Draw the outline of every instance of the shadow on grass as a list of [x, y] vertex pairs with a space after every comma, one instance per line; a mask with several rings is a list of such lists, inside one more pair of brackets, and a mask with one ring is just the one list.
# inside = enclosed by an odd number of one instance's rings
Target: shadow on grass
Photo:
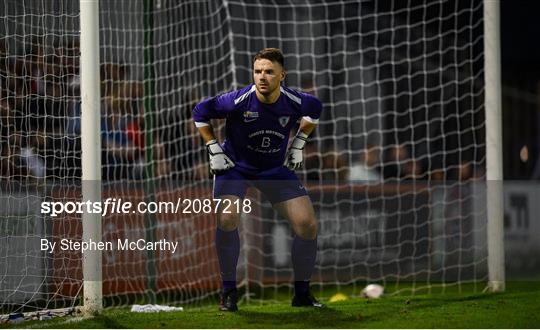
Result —
[[235, 314], [242, 317], [244, 323], [247, 327], [262, 328], [273, 328], [277, 327], [286, 328], [335, 328], [336, 324], [343, 324], [343, 322], [353, 322], [361, 320], [361, 316], [343, 312], [327, 307], [319, 309], [307, 308], [300, 308], [292, 313], [291, 310], [280, 312], [272, 311], [266, 312], [241, 310]]
[[114, 319], [108, 316], [103, 315], [99, 315], [95, 317], [91, 320], [91, 321], [96, 323], [99, 327], [113, 329], [123, 329], [128, 328], [125, 326], [118, 322]]

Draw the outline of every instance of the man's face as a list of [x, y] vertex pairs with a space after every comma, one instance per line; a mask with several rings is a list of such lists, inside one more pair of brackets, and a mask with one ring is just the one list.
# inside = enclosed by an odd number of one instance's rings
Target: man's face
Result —
[[263, 95], [269, 95], [273, 92], [280, 87], [280, 83], [285, 77], [285, 72], [280, 64], [266, 59], [259, 59], [254, 62], [253, 69], [253, 77], [256, 88], [259, 93]]

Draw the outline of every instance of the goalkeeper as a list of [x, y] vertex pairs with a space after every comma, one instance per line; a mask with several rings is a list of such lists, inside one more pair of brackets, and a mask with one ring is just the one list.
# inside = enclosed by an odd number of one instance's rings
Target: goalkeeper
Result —
[[[305, 189], [293, 171], [302, 166], [303, 155], [302, 151], [308, 137], [317, 125], [322, 108], [321, 102], [312, 95], [293, 90], [281, 85], [285, 77], [284, 60], [281, 50], [274, 48], [264, 48], [253, 57], [253, 84], [241, 89], [204, 100], [193, 109], [193, 120], [207, 146], [211, 171], [214, 175], [214, 197], [233, 202], [244, 199], [248, 186], [253, 186], [260, 190], [272, 204], [275, 210], [290, 222], [295, 234], [291, 253], [294, 275], [294, 295], [291, 306], [323, 307], [310, 293], [309, 282], [315, 265], [317, 246], [317, 223], [312, 204]], [[215, 241], [223, 286], [220, 309], [224, 311], [237, 311], [236, 270], [240, 247], [238, 229], [240, 213], [226, 213], [219, 211], [217, 217], [217, 225]], [[215, 118], [226, 118], [226, 137], [221, 146], [217, 141], [209, 121]], [[301, 118], [297, 134], [288, 150], [289, 133]]]

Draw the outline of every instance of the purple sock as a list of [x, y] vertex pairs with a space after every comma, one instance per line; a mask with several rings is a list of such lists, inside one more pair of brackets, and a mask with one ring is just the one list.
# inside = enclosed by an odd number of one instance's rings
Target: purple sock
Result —
[[231, 231], [222, 231], [219, 227], [216, 229], [215, 244], [218, 257], [221, 276], [224, 290], [228, 291], [236, 288], [236, 271], [240, 248], [240, 243], [238, 229]]
[[294, 273], [295, 289], [295, 295], [303, 295], [309, 293], [309, 283], [315, 264], [317, 249], [317, 239], [308, 240], [300, 238], [299, 236], [295, 236], [293, 241], [291, 254]]

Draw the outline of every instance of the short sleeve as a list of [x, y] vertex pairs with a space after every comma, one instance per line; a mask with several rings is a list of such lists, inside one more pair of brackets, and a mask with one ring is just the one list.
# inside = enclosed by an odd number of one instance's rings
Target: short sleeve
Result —
[[233, 110], [234, 110], [234, 103], [228, 95], [229, 93], [228, 93], [205, 99], [196, 105], [192, 112], [193, 120], [197, 123], [206, 123], [213, 119], [226, 118], [227, 114]]
[[313, 122], [317, 122], [319, 119], [321, 115], [322, 109], [322, 104], [320, 100], [310, 94], [304, 94], [304, 96], [302, 102], [302, 116], [305, 117], [309, 117], [309, 119]]

